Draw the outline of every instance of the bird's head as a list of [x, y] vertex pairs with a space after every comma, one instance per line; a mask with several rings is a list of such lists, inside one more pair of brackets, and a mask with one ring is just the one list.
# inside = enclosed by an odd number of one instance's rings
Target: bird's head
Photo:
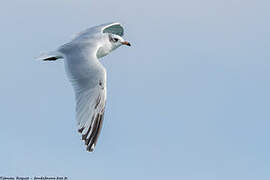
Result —
[[121, 36], [114, 34], [108, 34], [108, 38], [110, 43], [111, 43], [112, 47], [112, 51], [113, 50], [121, 46], [122, 45], [124, 45], [131, 46], [129, 42], [125, 41]]
[[100, 46], [97, 53], [97, 57], [100, 58], [105, 56], [111, 52], [112, 51], [123, 45], [130, 46], [131, 46], [131, 44], [123, 39], [121, 36], [115, 34], [107, 33], [102, 37], [106, 36], [104, 41], [102, 41], [102, 45], [100, 45]]

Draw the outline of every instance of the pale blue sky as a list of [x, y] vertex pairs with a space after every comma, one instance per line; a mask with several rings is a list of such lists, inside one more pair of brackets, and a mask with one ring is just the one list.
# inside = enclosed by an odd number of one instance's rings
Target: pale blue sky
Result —
[[[49, 176], [62, 175], [74, 180], [88, 179], [97, 180], [139, 180], [161, 180], [165, 179], [176, 180], [240, 180], [270, 180], [270, 147], [269, 143], [270, 129], [270, 84], [270, 24], [270, 2], [265, 0], [200, 0], [135, 1], [117, 0], [111, 1], [67, 0], [12, 0], [2, 2], [0, 8], [0, 25], [1, 29], [0, 104], [0, 143], [0, 175], [11, 176], [21, 175], [30, 176], [38, 175]], [[62, 61], [51, 63], [40, 62], [33, 59], [42, 51], [53, 50], [70, 39], [72, 35], [85, 28], [113, 21], [120, 21], [126, 28], [125, 38], [132, 43], [132, 48], [122, 47], [101, 60], [108, 72], [108, 98], [103, 129], [94, 153], [87, 153], [77, 131], [74, 108], [75, 104], [73, 90], [66, 77]]]

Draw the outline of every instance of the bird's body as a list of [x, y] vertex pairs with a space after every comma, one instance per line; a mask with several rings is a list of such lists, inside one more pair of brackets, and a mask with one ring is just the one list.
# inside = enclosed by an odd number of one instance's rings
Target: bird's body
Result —
[[93, 151], [102, 126], [106, 99], [106, 71], [102, 64], [99, 62], [99, 58], [106, 56], [109, 53], [123, 44], [131, 46], [130, 44], [123, 40], [123, 27], [118, 23], [108, 23], [88, 29], [80, 33], [70, 42], [62, 46], [56, 51], [44, 54], [38, 58], [47, 61], [56, 60], [62, 58], [64, 59], [66, 72], [75, 92], [76, 104], [76, 117], [78, 125], [78, 131], [82, 134], [82, 138], [85, 142], [88, 151]]

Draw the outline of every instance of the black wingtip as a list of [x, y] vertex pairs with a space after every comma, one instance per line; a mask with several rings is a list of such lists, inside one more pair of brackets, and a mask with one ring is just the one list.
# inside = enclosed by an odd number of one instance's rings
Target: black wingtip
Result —
[[95, 149], [90, 146], [87, 146], [86, 150], [89, 152], [93, 152], [94, 150]]
[[82, 133], [85, 127], [80, 128], [82, 129], [78, 129], [78, 132], [81, 133]]

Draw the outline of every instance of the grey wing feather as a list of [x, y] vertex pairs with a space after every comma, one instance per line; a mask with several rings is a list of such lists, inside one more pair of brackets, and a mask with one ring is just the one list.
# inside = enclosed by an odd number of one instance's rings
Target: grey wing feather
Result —
[[95, 146], [102, 127], [106, 98], [106, 91], [105, 87], [102, 87], [99, 82], [96, 87], [84, 91], [78, 92], [76, 92], [76, 117], [78, 124], [78, 130], [82, 135], [82, 140], [84, 140], [87, 147], [87, 150], [91, 152], [93, 151]]

